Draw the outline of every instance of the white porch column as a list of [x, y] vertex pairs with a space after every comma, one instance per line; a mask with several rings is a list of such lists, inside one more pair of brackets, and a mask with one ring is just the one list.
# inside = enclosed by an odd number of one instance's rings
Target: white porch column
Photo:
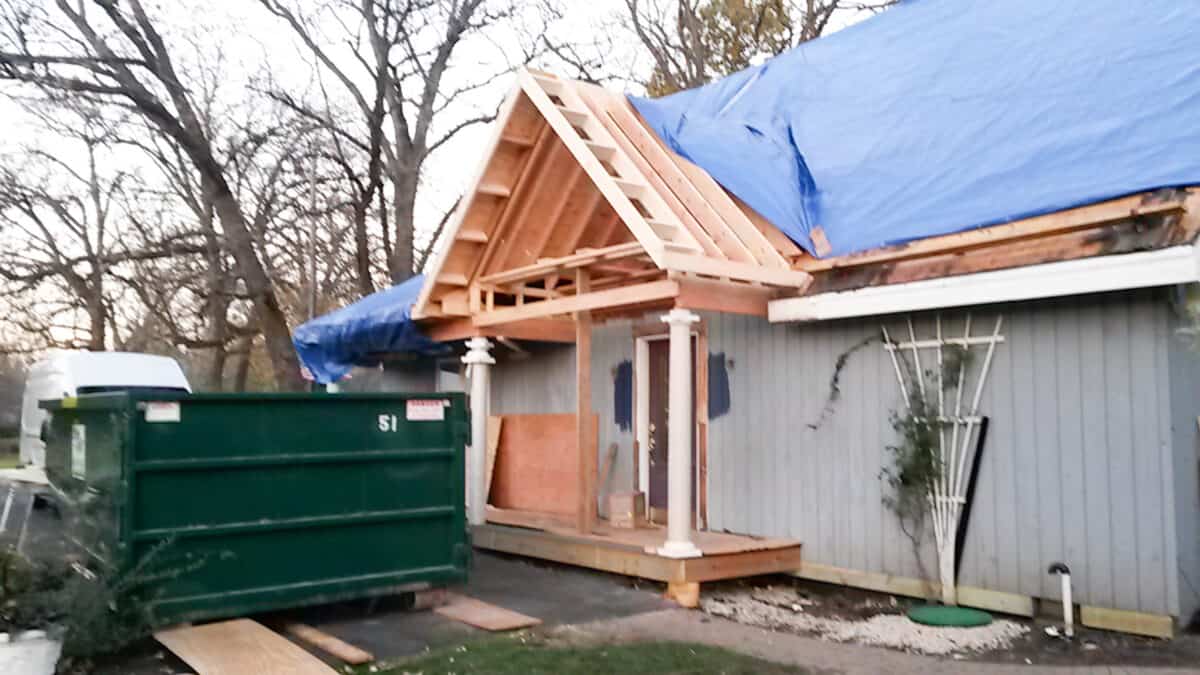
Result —
[[468, 377], [470, 381], [471, 443], [467, 450], [466, 473], [466, 498], [468, 522], [473, 525], [483, 525], [486, 520], [487, 487], [486, 482], [487, 427], [490, 410], [490, 368], [496, 361], [489, 353], [492, 343], [484, 337], [476, 337], [467, 341], [468, 352], [461, 361], [468, 366]]
[[698, 315], [677, 307], [661, 318], [669, 325], [668, 450], [668, 531], [667, 540], [657, 553], [666, 557], [677, 558], [699, 557], [701, 553], [691, 540], [692, 520], [691, 515], [692, 487], [692, 454], [694, 419], [692, 381], [691, 325], [699, 320]]

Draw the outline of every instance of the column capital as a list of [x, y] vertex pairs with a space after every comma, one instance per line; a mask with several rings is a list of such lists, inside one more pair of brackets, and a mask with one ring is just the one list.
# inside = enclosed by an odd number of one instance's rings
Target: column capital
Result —
[[696, 314], [686, 309], [680, 308], [675, 308], [660, 317], [662, 322], [674, 325], [681, 325], [688, 326], [699, 321], [700, 317]]
[[473, 337], [465, 343], [469, 350], [462, 359], [463, 363], [468, 365], [479, 364], [491, 365], [495, 364], [495, 360], [489, 353], [492, 343], [486, 337]]

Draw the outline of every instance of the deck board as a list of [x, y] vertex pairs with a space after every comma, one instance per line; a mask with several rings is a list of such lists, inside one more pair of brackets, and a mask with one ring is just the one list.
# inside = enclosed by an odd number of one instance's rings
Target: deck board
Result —
[[700, 558], [681, 560], [662, 557], [655, 552], [665, 539], [665, 528], [654, 526], [635, 529], [613, 528], [602, 520], [590, 534], [579, 533], [571, 524], [568, 517], [550, 514], [488, 508], [488, 524], [474, 528], [473, 541], [477, 547], [660, 581], [710, 581], [773, 573], [794, 571], [801, 566], [801, 543], [791, 539], [764, 538], [716, 532], [693, 532], [694, 541], [703, 554]]

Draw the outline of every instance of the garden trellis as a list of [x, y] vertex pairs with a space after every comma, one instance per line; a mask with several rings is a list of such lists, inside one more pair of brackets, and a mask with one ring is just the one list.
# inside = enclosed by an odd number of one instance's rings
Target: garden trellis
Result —
[[[929, 374], [922, 367], [922, 351], [933, 350], [937, 367], [932, 373], [937, 391], [937, 419], [923, 421], [937, 425], [938, 436], [937, 459], [937, 475], [932, 481], [928, 501], [933, 523], [943, 603], [956, 604], [955, 558], [959, 523], [966, 500], [968, 469], [975, 459], [976, 443], [982, 420], [979, 407], [997, 344], [1005, 341], [1001, 331], [1004, 318], [997, 316], [991, 335], [972, 336], [972, 314], [966, 313], [962, 337], [944, 336], [941, 313], [935, 316], [935, 337], [918, 341], [911, 317], [907, 321], [908, 342], [894, 342], [883, 325], [884, 349], [889, 353], [908, 413], [913, 414], [913, 393], [924, 401], [923, 411], [929, 409], [930, 400], [927, 396]], [[964, 390], [968, 388], [972, 348], [986, 348], [985, 357], [975, 377], [973, 395], [964, 408]], [[906, 381], [905, 370], [901, 363], [909, 353], [912, 359], [912, 382]], [[955, 348], [956, 358], [947, 359], [947, 348]], [[910, 393], [910, 387], [918, 388]]]

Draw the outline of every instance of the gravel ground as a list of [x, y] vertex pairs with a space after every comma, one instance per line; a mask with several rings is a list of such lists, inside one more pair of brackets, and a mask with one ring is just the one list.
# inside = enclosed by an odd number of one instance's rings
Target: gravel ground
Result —
[[827, 616], [817, 616], [806, 610], [813, 602], [790, 588], [768, 587], [725, 591], [701, 597], [701, 609], [710, 615], [729, 619], [745, 624], [793, 632], [812, 633], [835, 641], [887, 647], [931, 655], [943, 655], [984, 652], [1005, 649], [1028, 632], [1027, 625], [1008, 620], [996, 620], [987, 626], [971, 628], [948, 628], [924, 626], [911, 621], [905, 615], [886, 610], [863, 619], [851, 619]]

